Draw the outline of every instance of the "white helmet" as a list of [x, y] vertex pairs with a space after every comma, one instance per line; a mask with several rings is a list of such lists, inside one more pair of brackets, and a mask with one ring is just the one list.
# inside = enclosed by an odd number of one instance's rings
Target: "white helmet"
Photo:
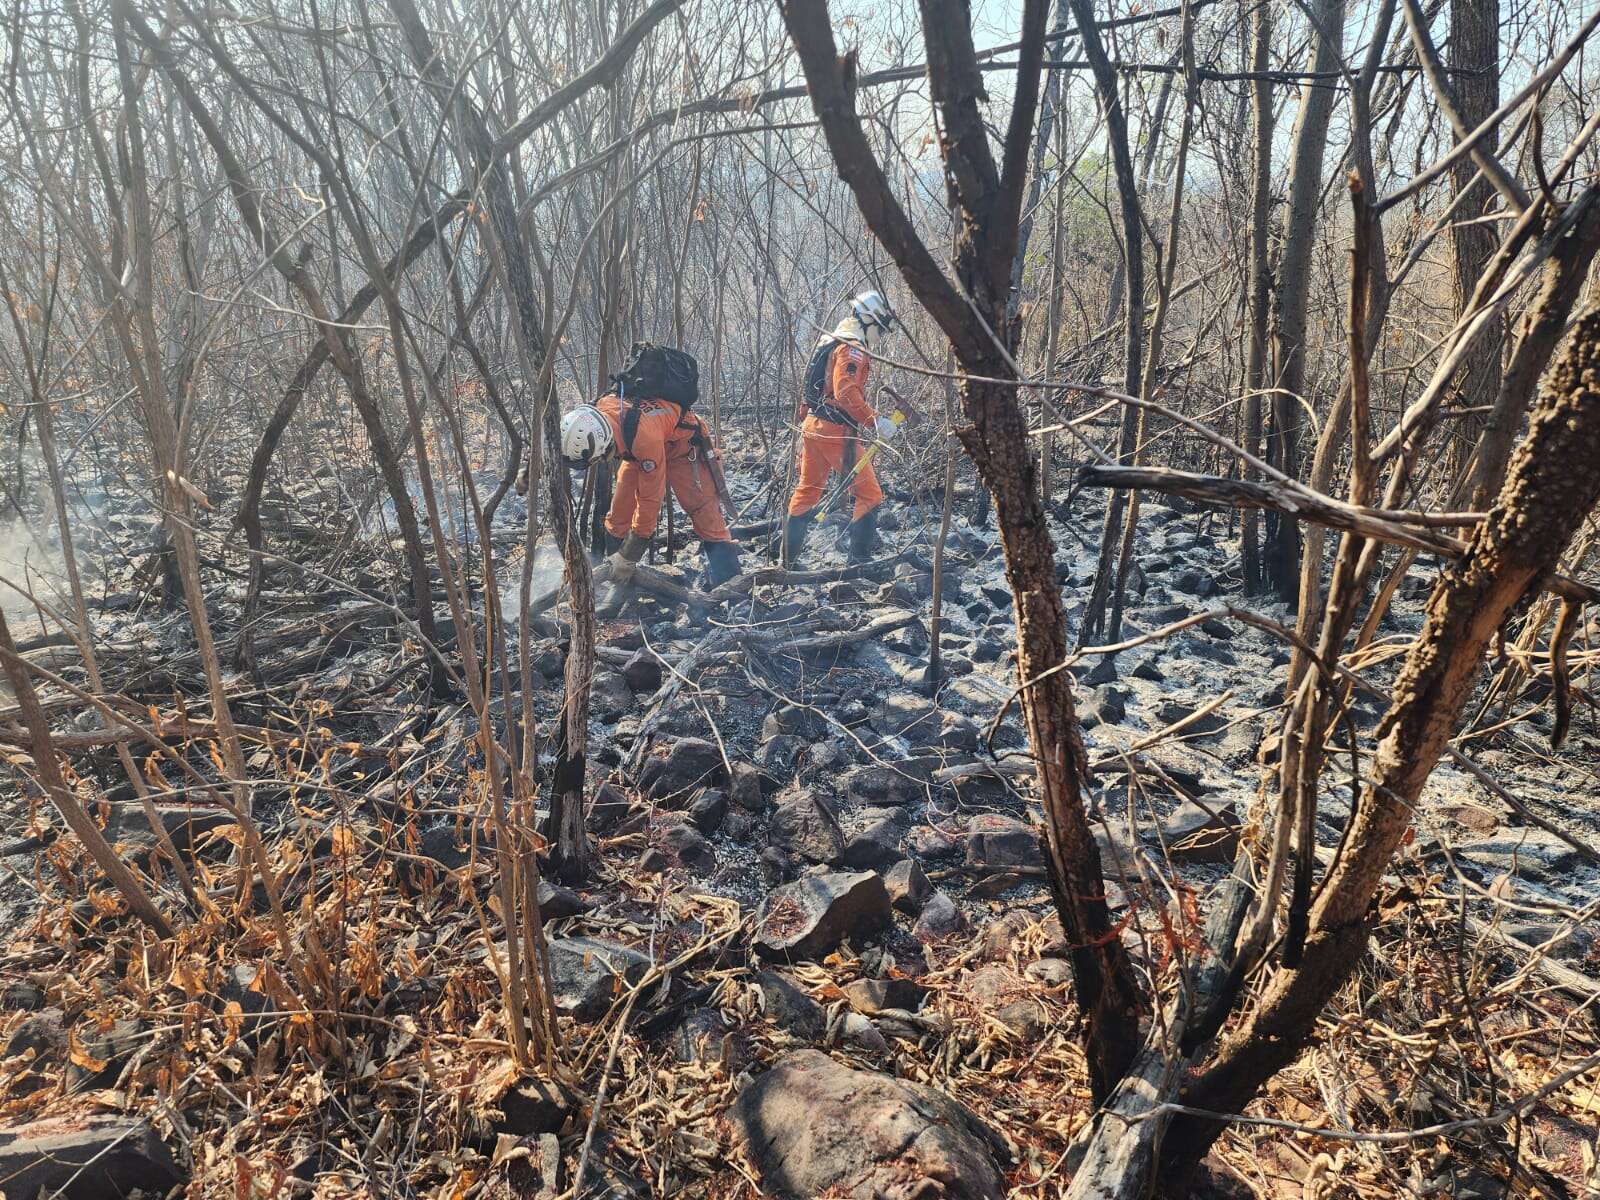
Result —
[[891, 331], [897, 319], [896, 315], [882, 295], [875, 290], [861, 293], [853, 298], [851, 302], [852, 313], [865, 330], [876, 330], [886, 333]]
[[615, 440], [611, 424], [599, 409], [591, 405], [583, 405], [569, 412], [562, 418], [560, 432], [561, 454], [572, 467], [585, 467], [596, 459], [607, 457], [612, 453]]

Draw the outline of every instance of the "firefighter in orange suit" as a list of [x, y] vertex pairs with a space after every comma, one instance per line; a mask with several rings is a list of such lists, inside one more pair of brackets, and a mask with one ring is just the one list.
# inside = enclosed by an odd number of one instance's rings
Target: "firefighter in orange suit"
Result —
[[864, 441], [888, 441], [898, 430], [896, 423], [878, 416], [866, 395], [872, 360], [871, 353], [894, 328], [895, 315], [879, 292], [870, 291], [853, 298], [851, 314], [819, 341], [808, 367], [800, 408], [802, 440], [799, 456], [798, 483], [789, 504], [784, 543], [784, 562], [796, 562], [812, 524], [820, 514], [825, 489], [831, 474], [845, 475], [854, 504], [849, 531], [849, 562], [863, 562], [869, 559], [876, 534], [877, 510], [884, 497], [871, 462], [858, 464]]
[[688, 517], [706, 555], [708, 576], [713, 587], [740, 573], [739, 554], [719, 506], [718, 475], [721, 465], [703, 420], [674, 403], [660, 398], [623, 399], [613, 392], [592, 405], [578, 407], [562, 418], [562, 455], [572, 466], [584, 466], [600, 458], [621, 459], [613, 499], [605, 521], [609, 551], [622, 579], [640, 560], [651, 541], [669, 485]]

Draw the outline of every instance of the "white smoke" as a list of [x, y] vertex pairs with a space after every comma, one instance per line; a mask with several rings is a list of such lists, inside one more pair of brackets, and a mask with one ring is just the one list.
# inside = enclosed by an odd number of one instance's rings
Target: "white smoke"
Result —
[[[52, 528], [49, 535], [44, 532], [43, 521], [26, 521], [13, 518], [0, 524], [0, 606], [14, 626], [19, 620], [37, 617], [37, 608], [24, 592], [31, 592], [52, 606], [59, 608], [68, 594], [63, 555]], [[12, 632], [20, 639], [44, 631], [32, 628], [26, 633], [14, 627]]]
[[[562, 579], [564, 568], [562, 556], [551, 542], [541, 542], [534, 551], [530, 596], [536, 598], [558, 585]], [[498, 563], [502, 617], [509, 623], [516, 623], [520, 617], [522, 562], [518, 559], [508, 563]]]

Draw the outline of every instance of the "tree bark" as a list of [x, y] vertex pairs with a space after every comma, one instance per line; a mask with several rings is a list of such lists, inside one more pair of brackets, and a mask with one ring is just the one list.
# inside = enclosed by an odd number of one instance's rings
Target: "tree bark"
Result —
[[[1080, 32], [1085, 57], [1091, 65], [1112, 156], [1120, 206], [1125, 275], [1124, 308], [1124, 366], [1122, 390], [1131, 395], [1142, 394], [1145, 296], [1142, 215], [1117, 76], [1095, 24], [1093, 0], [1069, 0]], [[1080, 648], [1099, 640], [1105, 632], [1106, 617], [1116, 570], [1127, 497], [1115, 492], [1108, 500], [1101, 537], [1096, 575], [1084, 612], [1077, 642]], [[1131, 406], [1122, 409], [1117, 461], [1131, 465], [1138, 445], [1141, 411]]]
[[[1299, 436], [1307, 379], [1305, 356], [1313, 251], [1318, 233], [1317, 218], [1323, 177], [1324, 155], [1336, 89], [1307, 83], [1302, 86], [1300, 108], [1294, 132], [1282, 255], [1278, 273], [1276, 363], [1277, 390], [1273, 396], [1268, 462], [1289, 476], [1298, 477]], [[1265, 567], [1272, 589], [1287, 603], [1294, 603], [1298, 594], [1300, 549], [1297, 523], [1279, 520], [1270, 528]], [[1312, 72], [1334, 72], [1341, 64], [1345, 0], [1314, 0], [1309, 9], [1312, 21]]]
[[920, 0], [931, 97], [939, 113], [948, 202], [957, 224], [954, 256], [959, 292], [933, 260], [894, 195], [865, 138], [832, 36], [826, 4], [813, 0], [784, 0], [782, 14], [805, 71], [809, 93], [840, 175], [853, 192], [866, 222], [893, 258], [916, 298], [950, 340], [958, 367], [960, 403], [967, 423], [956, 431], [995, 502], [1017, 621], [1019, 698], [1037, 765], [1037, 782], [1046, 817], [1046, 857], [1054, 898], [1067, 935], [1077, 994], [1083, 1007], [1091, 1089], [1098, 1101], [1109, 1095], [1141, 1046], [1139, 1023], [1143, 1002], [1125, 947], [1111, 922], [1097, 845], [1091, 833], [1083, 793], [1087, 765], [1067, 672], [1065, 620], [1050, 534], [1028, 445], [1026, 418], [1014, 386], [977, 377], [1015, 378], [1016, 323], [1007, 319], [1007, 299], [1042, 60], [1047, 3], [1026, 0], [1016, 84], [1003, 161], [997, 170], [979, 101], [985, 96], [971, 38], [971, 7], [963, 0]]
[[[1249, 309], [1248, 313], [1244, 447], [1251, 455], [1260, 455], [1263, 429], [1263, 398], [1269, 385], [1269, 360], [1272, 276], [1270, 262], [1272, 147], [1275, 121], [1270, 82], [1258, 77], [1251, 85], [1252, 127], [1254, 142], [1254, 177], [1252, 183], [1249, 262]], [[1254, 595], [1263, 590], [1264, 580], [1259, 527], [1255, 512], [1247, 509], [1241, 519], [1242, 564], [1245, 594]], [[1253, 8], [1252, 71], [1264, 72], [1269, 65], [1272, 33], [1272, 6], [1258, 3]], [[1246, 479], [1253, 474], [1246, 468]]]
[[[1450, 0], [1450, 36], [1445, 52], [1459, 115], [1470, 128], [1477, 128], [1499, 105], [1499, 0]], [[1480, 178], [1476, 164], [1469, 158], [1456, 164], [1451, 173], [1455, 191], [1467, 193], [1459, 202], [1450, 231], [1451, 259], [1457, 317], [1461, 317], [1499, 243], [1494, 226], [1481, 220], [1493, 203], [1495, 190], [1488, 178]], [[1500, 382], [1504, 322], [1500, 319], [1475, 342], [1460, 370], [1457, 394], [1461, 407], [1476, 408], [1494, 405]], [[1452, 475], [1460, 475], [1489, 422], [1486, 414], [1467, 414], [1455, 423], [1452, 442]], [[1491, 155], [1498, 146], [1497, 132], [1491, 132], [1480, 144]], [[1499, 484], [1497, 480], [1486, 488], [1491, 496]], [[1508, 436], [1503, 445], [1508, 453], [1512, 444]]]
[[[1365, 952], [1371, 925], [1371, 901], [1406, 830], [1423, 787], [1454, 734], [1489, 645], [1513, 608], [1555, 568], [1573, 535], [1600, 499], [1600, 307], [1597, 303], [1578, 318], [1562, 358], [1548, 372], [1536, 410], [1493, 509], [1474, 534], [1465, 558], [1447, 567], [1429, 600], [1424, 627], [1396, 682], [1393, 702], [1379, 726], [1379, 745], [1345, 839], [1313, 910], [1302, 963], [1276, 972], [1257, 1008], [1222, 1046], [1212, 1066], [1182, 1091], [1182, 1103], [1213, 1112], [1241, 1112], [1264, 1083], [1302, 1051], [1328, 999], [1349, 979]], [[1165, 1172], [1175, 1192], [1221, 1131], [1221, 1123], [1206, 1117], [1178, 1117], [1168, 1134]]]

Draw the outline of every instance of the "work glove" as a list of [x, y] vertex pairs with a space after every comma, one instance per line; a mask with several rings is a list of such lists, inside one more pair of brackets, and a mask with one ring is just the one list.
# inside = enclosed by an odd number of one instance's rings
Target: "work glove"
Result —
[[879, 416], [875, 423], [875, 432], [878, 439], [886, 442], [892, 440], [899, 431], [899, 425], [888, 417]]
[[641, 537], [635, 533], [630, 532], [617, 551], [607, 559], [612, 568], [612, 579], [616, 582], [626, 582], [632, 577], [649, 544], [649, 539]]

